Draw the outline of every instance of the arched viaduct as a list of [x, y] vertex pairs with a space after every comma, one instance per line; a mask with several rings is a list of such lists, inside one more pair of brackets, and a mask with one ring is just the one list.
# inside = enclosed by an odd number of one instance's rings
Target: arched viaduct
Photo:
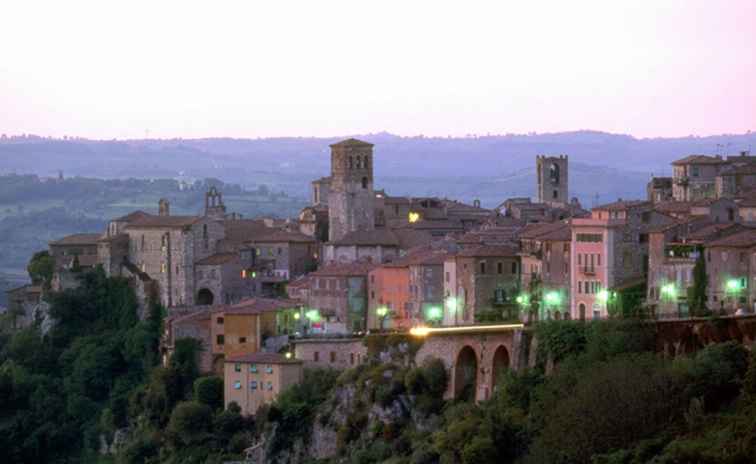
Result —
[[[535, 353], [531, 353], [532, 332], [526, 327], [505, 327], [469, 326], [448, 331], [430, 332], [424, 336], [424, 342], [416, 354], [415, 360], [419, 365], [426, 358], [435, 357], [441, 359], [447, 367], [449, 378], [445, 399], [466, 398], [482, 401], [490, 398], [502, 373], [507, 369], [517, 370], [531, 364]], [[650, 322], [656, 332], [656, 350], [662, 355], [672, 357], [692, 353], [710, 344], [734, 340], [750, 348], [756, 343], [756, 316], [740, 316], [709, 319], [659, 320]]]

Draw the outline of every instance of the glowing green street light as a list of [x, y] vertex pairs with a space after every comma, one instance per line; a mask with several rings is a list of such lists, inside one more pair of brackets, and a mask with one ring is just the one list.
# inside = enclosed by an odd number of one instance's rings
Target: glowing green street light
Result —
[[443, 312], [441, 308], [437, 306], [432, 306], [427, 309], [426, 314], [426, 319], [436, 321], [441, 320], [443, 316]]
[[295, 313], [293, 316], [293, 317], [295, 320], [299, 320], [301, 316], [300, 315], [299, 313]]
[[561, 295], [556, 291], [550, 291], [544, 295], [544, 302], [548, 305], [552, 306], [556, 306], [560, 305], [561, 301]]
[[665, 285], [661, 286], [661, 291], [662, 295], [671, 298], [676, 298], [677, 294], [677, 290], [674, 284], [670, 283]]
[[457, 308], [457, 302], [456, 298], [450, 296], [446, 298], [445, 304], [448, 310], [452, 313], [456, 312]]
[[742, 286], [739, 280], [737, 279], [728, 279], [726, 283], [727, 290], [732, 292], [736, 292], [742, 290]]
[[382, 306], [376, 309], [376, 314], [380, 317], [385, 317], [388, 313], [388, 308], [384, 306]]
[[609, 292], [606, 290], [600, 290], [597, 295], [597, 299], [603, 303], [607, 303], [609, 299]]
[[311, 322], [315, 322], [315, 323], [320, 321], [321, 317], [318, 310], [314, 309], [312, 309], [305, 312], [305, 317], [311, 321]]
[[515, 301], [519, 304], [523, 306], [527, 306], [529, 303], [529, 296], [526, 294], [521, 294], [516, 297]]

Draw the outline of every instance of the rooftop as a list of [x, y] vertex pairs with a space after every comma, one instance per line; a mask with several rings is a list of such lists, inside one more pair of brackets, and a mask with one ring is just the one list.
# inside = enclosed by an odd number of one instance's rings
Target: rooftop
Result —
[[356, 276], [365, 276], [371, 270], [378, 266], [370, 261], [357, 261], [359, 262], [347, 263], [334, 263], [328, 264], [309, 274], [310, 276], [333, 277]]
[[200, 260], [195, 263], [197, 265], [221, 265], [233, 262], [238, 260], [238, 254], [231, 252], [226, 252], [224, 253], [217, 253], [204, 258]]
[[314, 243], [316, 239], [296, 231], [276, 230], [256, 238], [254, 238], [249, 242], [260, 243], [274, 243], [278, 242], [295, 243]]
[[670, 164], [674, 165], [701, 164], [710, 164], [714, 165], [727, 163], [720, 156], [698, 155], [691, 155], [675, 161]]
[[215, 311], [227, 314], [260, 314], [268, 312], [276, 312], [282, 310], [294, 308], [301, 306], [301, 302], [298, 300], [280, 298], [282, 299], [254, 297], [245, 299], [240, 302], [233, 305], [221, 307]]
[[96, 244], [103, 234], [97, 233], [81, 233], [77, 234], [73, 234], [54, 241], [49, 242], [49, 244], [54, 246], [57, 245], [61, 246], [70, 245], [96, 245]]
[[301, 360], [291, 358], [287, 358], [283, 355], [277, 353], [259, 352], [254, 353], [244, 354], [230, 356], [225, 359], [225, 363], [247, 363], [270, 364], [302, 364]]
[[516, 256], [517, 252], [516, 248], [512, 246], [500, 245], [480, 245], [466, 248], [458, 252], [457, 256], [466, 257], [497, 257]]
[[624, 211], [635, 208], [647, 206], [651, 206], [653, 204], [651, 202], [644, 200], [620, 200], [591, 208], [594, 210], [609, 211]]
[[120, 222], [131, 222], [137, 220], [143, 219], [143, 218], [151, 216], [150, 214], [140, 210], [138, 210], [125, 215], [114, 219], [111, 221]]
[[330, 145], [330, 147], [338, 147], [355, 146], [364, 147], [366, 146], [371, 147], [374, 145], [367, 142], [362, 141], [354, 138], [350, 138]]
[[725, 247], [748, 248], [756, 246], [756, 229], [750, 229], [750, 228], [721, 238], [710, 241], [706, 243], [706, 247]]
[[128, 224], [127, 228], [181, 228], [190, 226], [196, 223], [200, 220], [200, 216], [156, 216], [150, 215], [132, 221]]

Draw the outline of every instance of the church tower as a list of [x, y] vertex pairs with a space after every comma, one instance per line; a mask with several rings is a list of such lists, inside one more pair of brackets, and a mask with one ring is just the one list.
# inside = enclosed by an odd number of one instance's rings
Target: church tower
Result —
[[215, 186], [212, 186], [205, 195], [205, 216], [210, 217], [216, 220], [221, 220], [225, 219], [226, 211], [225, 205], [223, 203], [222, 194], [217, 190]]
[[537, 166], [537, 202], [544, 203], [554, 206], [563, 206], [569, 204], [568, 187], [568, 157], [565, 155], [557, 156], [537, 156], [536, 160]]
[[375, 226], [374, 212], [375, 202], [373, 186], [373, 145], [356, 139], [348, 139], [335, 144], [331, 145], [331, 181], [328, 199], [329, 215], [329, 241], [333, 242], [338, 240], [348, 233], [359, 230], [373, 230]]

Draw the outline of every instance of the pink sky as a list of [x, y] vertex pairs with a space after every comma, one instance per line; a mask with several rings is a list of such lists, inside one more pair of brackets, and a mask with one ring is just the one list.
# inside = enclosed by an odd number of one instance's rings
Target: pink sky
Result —
[[324, 136], [387, 131], [403, 135], [450, 135], [541, 132], [593, 129], [644, 137], [739, 133], [756, 129], [756, 1], [496, 1], [492, 2], [460, 1], [231, 1], [29, 1], [4, 2], [0, 7], [0, 133], [113, 138], [160, 137], [206, 137]]

